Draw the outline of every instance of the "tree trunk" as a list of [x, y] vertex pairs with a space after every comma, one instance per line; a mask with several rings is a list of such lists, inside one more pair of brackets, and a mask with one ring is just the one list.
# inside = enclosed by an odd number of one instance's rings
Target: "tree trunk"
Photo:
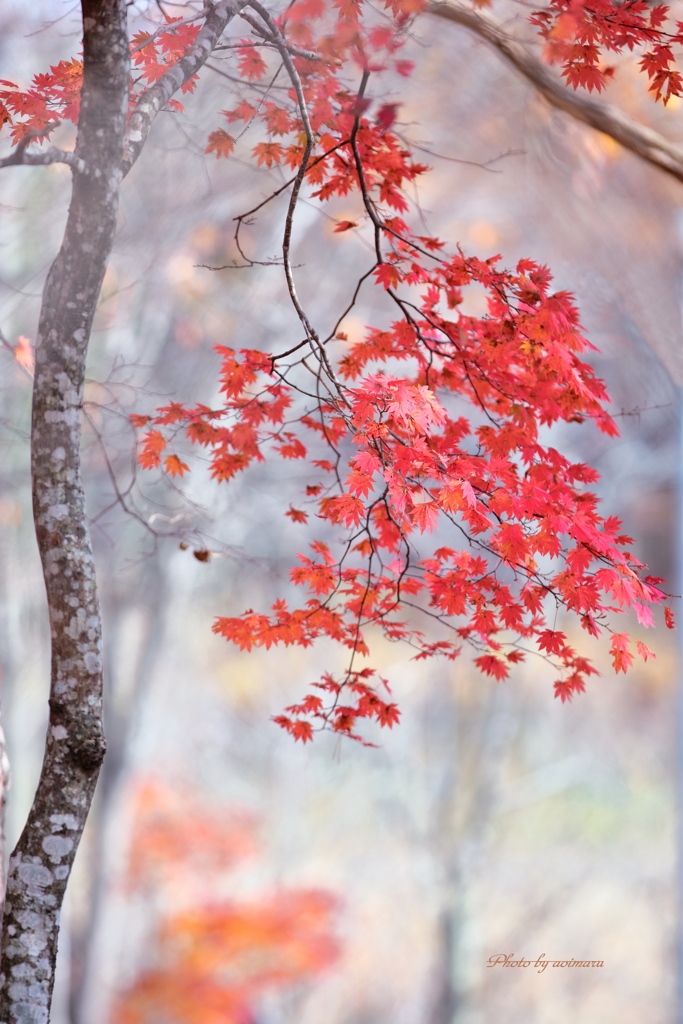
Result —
[[[5, 835], [6, 807], [10, 781], [10, 767], [6, 747], [5, 734], [0, 720], [0, 894], [4, 893], [5, 885]], [[0, 905], [0, 924], [2, 920], [2, 909]]]
[[44, 760], [38, 787], [26, 826], [10, 859], [2, 936], [0, 1019], [4, 1024], [46, 1024], [53, 990], [60, 911], [66, 885], [87, 816], [103, 756], [101, 626], [92, 551], [87, 525], [80, 462], [81, 415], [86, 356], [92, 323], [115, 232], [129, 86], [129, 55], [125, 0], [82, 0], [84, 69], [76, 153], [85, 163], [85, 172], [74, 171], [72, 198], [63, 242], [45, 283], [37, 338], [31, 438], [33, 512], [48, 601], [52, 648], [50, 711]]
[[83, 23], [83, 81], [75, 159], [69, 162], [73, 175], [73, 192], [63, 243], [45, 282], [37, 340], [31, 440], [34, 520], [46, 586], [51, 632], [52, 657], [49, 722], [41, 776], [28, 821], [10, 860], [4, 913], [0, 970], [0, 1024], [47, 1024], [52, 996], [60, 911], [68, 878], [88, 813], [105, 750], [102, 720], [102, 640], [93, 555], [87, 525], [80, 466], [81, 419], [86, 356], [93, 319], [114, 236], [120, 181], [137, 159], [157, 115], [169, 98], [203, 66], [229, 22], [248, 0], [222, 0], [205, 6], [205, 21], [184, 56], [138, 98], [126, 130], [130, 82], [130, 55], [126, 19], [126, 0], [81, 0]]
[[429, 1024], [453, 1024], [456, 1019], [457, 999], [453, 975], [454, 967], [456, 939], [455, 932], [456, 928], [455, 915], [449, 908], [443, 908], [439, 914], [437, 940], [437, 969], [435, 973], [433, 1002], [428, 1016]]

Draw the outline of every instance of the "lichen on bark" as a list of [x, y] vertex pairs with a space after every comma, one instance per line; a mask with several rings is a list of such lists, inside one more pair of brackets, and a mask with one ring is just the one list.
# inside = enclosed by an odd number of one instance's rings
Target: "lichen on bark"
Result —
[[53, 989], [60, 911], [68, 878], [89, 810], [105, 748], [102, 720], [102, 659], [101, 626], [93, 554], [88, 531], [81, 474], [80, 449], [84, 375], [91, 328], [115, 232], [120, 182], [138, 158], [155, 117], [173, 93], [204, 65], [229, 21], [245, 6], [248, 0], [223, 0], [205, 5], [204, 20], [193, 46], [139, 100], [129, 120], [130, 54], [126, 20], [126, 0], [83, 0], [83, 79], [76, 151], [65, 156], [73, 175], [73, 191], [63, 242], [45, 282], [37, 337], [31, 437], [31, 458], [34, 518], [48, 601], [52, 654], [49, 722], [41, 776], [25, 828], [10, 859], [3, 920], [0, 971], [0, 1024], [48, 1024]]

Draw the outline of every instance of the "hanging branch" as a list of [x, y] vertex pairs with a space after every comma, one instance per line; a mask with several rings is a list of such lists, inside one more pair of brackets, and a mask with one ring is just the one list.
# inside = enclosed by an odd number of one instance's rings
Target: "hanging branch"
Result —
[[598, 101], [565, 86], [548, 67], [518, 40], [507, 34], [488, 12], [474, 10], [458, 0], [435, 0], [426, 7], [430, 14], [465, 27], [488, 42], [519, 72], [529, 81], [552, 106], [612, 138], [625, 148], [679, 181], [683, 181], [683, 148], [670, 141], [656, 131], [635, 121], [617, 107]]

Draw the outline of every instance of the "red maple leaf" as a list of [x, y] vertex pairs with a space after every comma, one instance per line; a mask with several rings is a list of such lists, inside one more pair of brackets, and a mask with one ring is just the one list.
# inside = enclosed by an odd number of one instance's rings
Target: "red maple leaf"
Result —
[[630, 636], [625, 633], [615, 633], [612, 638], [611, 645], [612, 656], [615, 672], [626, 672], [634, 660], [634, 655], [629, 651]]
[[385, 132], [394, 124], [400, 103], [385, 103], [380, 108], [376, 116], [376, 122], [381, 132]]
[[550, 630], [544, 630], [537, 638], [537, 642], [541, 650], [545, 650], [550, 654], [557, 654], [561, 653], [565, 646], [566, 636], [564, 633]]
[[493, 655], [485, 655], [474, 659], [474, 662], [483, 674], [493, 676], [497, 681], [501, 681], [508, 677], [509, 673], [509, 668], [501, 659]]
[[304, 511], [294, 508], [290, 503], [289, 509], [284, 514], [292, 519], [293, 522], [300, 523], [306, 523], [308, 519], [308, 514]]

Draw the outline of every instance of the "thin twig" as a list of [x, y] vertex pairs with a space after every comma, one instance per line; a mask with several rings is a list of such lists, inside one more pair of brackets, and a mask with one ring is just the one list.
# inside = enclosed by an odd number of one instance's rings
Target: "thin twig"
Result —
[[[342, 66], [343, 62], [340, 58], [325, 58], [313, 51], [303, 49], [289, 42], [285, 42], [289, 53], [293, 56], [299, 57], [309, 61], [322, 63], [338, 67]], [[278, 42], [276, 37], [265, 32], [255, 19], [248, 14], [242, 11], [240, 16], [249, 23], [256, 32], [270, 45], [278, 46]]]

